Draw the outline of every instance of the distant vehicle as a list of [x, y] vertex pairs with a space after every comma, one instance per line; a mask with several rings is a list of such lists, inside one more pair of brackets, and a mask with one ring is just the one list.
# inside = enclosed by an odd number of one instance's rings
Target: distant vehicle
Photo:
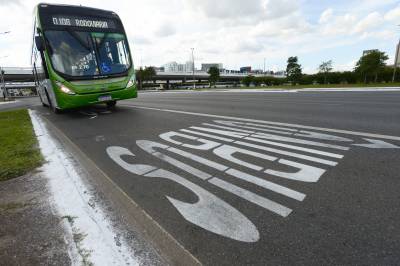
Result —
[[34, 28], [31, 60], [38, 93], [43, 105], [51, 107], [56, 114], [61, 110], [101, 103], [106, 103], [108, 107], [114, 107], [118, 100], [133, 98], [137, 98], [137, 91], [134, 68], [126, 35], [123, 25], [118, 15], [114, 12], [79, 6], [38, 4], [35, 9]]

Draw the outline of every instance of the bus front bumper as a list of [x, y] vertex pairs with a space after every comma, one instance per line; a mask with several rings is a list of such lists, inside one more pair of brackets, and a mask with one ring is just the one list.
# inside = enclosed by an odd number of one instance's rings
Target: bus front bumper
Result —
[[[110, 101], [117, 101], [126, 99], [137, 98], [137, 89], [134, 87], [124, 89], [101, 93], [86, 94], [82, 94], [70, 95], [59, 92], [57, 96], [57, 104], [58, 108], [63, 109], [68, 109], [81, 107], [95, 104], [104, 103]], [[110, 96], [109, 99], [105, 101], [100, 99], [102, 96], [104, 99], [104, 96]]]

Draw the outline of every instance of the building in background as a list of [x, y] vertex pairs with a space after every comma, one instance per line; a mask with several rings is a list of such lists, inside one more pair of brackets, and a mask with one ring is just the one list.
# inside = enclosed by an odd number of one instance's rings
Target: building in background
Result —
[[223, 68], [223, 64], [221, 63], [203, 63], [201, 69], [201, 71], [208, 72], [211, 67], [216, 67], [220, 70], [224, 69]]
[[241, 67], [240, 69], [240, 73], [251, 73], [252, 69], [252, 67], [251, 66], [247, 66], [245, 67]]
[[163, 66], [165, 72], [182, 73], [189, 73], [193, 72], [193, 63], [192, 61], [188, 61], [184, 64], [180, 64], [174, 61], [168, 63]]

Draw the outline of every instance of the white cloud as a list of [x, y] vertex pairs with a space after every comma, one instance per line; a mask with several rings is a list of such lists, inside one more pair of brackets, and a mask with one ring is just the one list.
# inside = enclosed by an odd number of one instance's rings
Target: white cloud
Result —
[[15, 5], [20, 5], [21, 3], [21, 1], [19, 0], [0, 0], [0, 6]]
[[243, 1], [221, 0], [217, 1], [211, 0], [204, 0], [200, 1], [196, 0], [188, 0], [188, 5], [187, 6], [193, 10], [201, 12], [206, 17], [221, 20], [229, 20], [232, 22], [236, 22], [236, 24], [257, 22], [261, 20], [266, 20], [275, 19], [288, 16], [299, 10], [299, 4], [297, 0], [249, 0]]
[[362, 33], [380, 26], [383, 22], [383, 18], [381, 14], [377, 12], [374, 12], [369, 14], [358, 22], [353, 29], [353, 32], [356, 33]]
[[163, 23], [155, 32], [156, 36], [161, 37], [167, 37], [172, 35], [176, 33], [176, 29], [175, 28], [172, 24], [168, 23]]
[[392, 21], [396, 23], [400, 23], [400, 5], [397, 6], [397, 7], [387, 12], [384, 17], [385, 20]]
[[319, 19], [319, 23], [326, 23], [332, 18], [333, 14], [333, 9], [331, 8], [329, 8], [324, 11], [323, 12], [320, 17]]
[[[221, 0], [217, 1], [205, 0], [148, 0], [144, 1], [134, 0], [117, 0], [110, 2], [99, 0], [69, 0], [69, 4], [81, 4], [115, 11], [119, 14], [123, 22], [130, 41], [136, 65], [161, 65], [169, 61], [178, 61], [183, 62], [190, 59], [190, 48], [194, 47], [198, 62], [220, 62], [229, 68], [237, 68], [244, 65], [252, 65], [256, 68], [260, 67], [265, 56], [274, 68], [284, 68], [287, 56], [298, 55], [305, 59], [315, 57], [318, 52], [336, 49], [344, 49], [353, 45], [373, 47], [378, 44], [390, 54], [396, 38], [394, 25], [400, 21], [400, 6], [393, 8], [394, 0], [371, 0], [361, 1], [349, 0], [345, 7], [332, 3], [330, 8], [325, 6], [322, 13], [310, 13], [302, 3], [305, 0]], [[19, 6], [7, 4], [14, 1], [0, 0], [0, 11], [2, 15], [1, 31], [12, 30], [10, 35], [0, 35], [0, 61], [0, 65], [19, 66], [29, 65], [32, 13], [34, 5], [40, 0], [21, 0]], [[309, 69], [316, 69], [315, 65], [302, 64]], [[66, 0], [51, 0], [60, 3]], [[362, 52], [357, 50], [353, 52], [358, 55]], [[338, 54], [332, 54], [333, 60]], [[1, 58], [5, 55], [11, 55], [7, 58]], [[353, 5], [358, 8], [348, 8]], [[342, 65], [347, 62], [337, 62]]]

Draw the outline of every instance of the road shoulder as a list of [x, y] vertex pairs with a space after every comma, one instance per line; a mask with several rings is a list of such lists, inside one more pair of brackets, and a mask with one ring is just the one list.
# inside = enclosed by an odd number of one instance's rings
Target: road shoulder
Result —
[[[96, 198], [100, 198], [107, 207], [105, 208], [112, 213], [108, 217], [114, 217], [113, 226], [120, 230], [131, 232], [137, 242], [138, 239], [145, 242], [150, 243], [151, 247], [144, 243], [141, 244], [147, 246], [147, 250], [153, 248], [161, 258], [161, 264], [182, 265], [200, 265], [201, 263], [180, 244], [135, 202], [120, 189], [104, 172], [99, 169], [93, 161], [89, 158], [60, 130], [53, 124], [43, 116], [40, 117], [44, 120], [51, 136], [56, 139], [62, 149], [73, 158], [80, 170], [85, 183], [89, 185], [96, 194]], [[158, 264], [154, 260], [151, 265]], [[130, 243], [131, 246], [136, 244]]]

